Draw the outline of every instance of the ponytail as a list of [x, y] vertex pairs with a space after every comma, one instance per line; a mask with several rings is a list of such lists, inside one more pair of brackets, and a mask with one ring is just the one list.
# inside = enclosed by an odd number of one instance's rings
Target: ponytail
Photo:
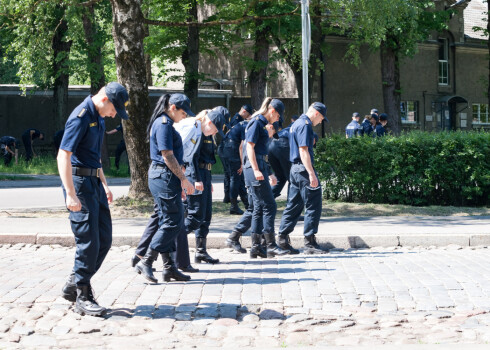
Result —
[[254, 117], [258, 115], [263, 115], [266, 113], [273, 98], [271, 97], [266, 97], [263, 102], [259, 110], [258, 110], [251, 116]]
[[149, 142], [151, 129], [153, 124], [158, 117], [167, 112], [169, 105], [170, 94], [163, 94], [159, 99], [154, 110], [149, 122], [147, 126], [147, 142], [148, 140]]

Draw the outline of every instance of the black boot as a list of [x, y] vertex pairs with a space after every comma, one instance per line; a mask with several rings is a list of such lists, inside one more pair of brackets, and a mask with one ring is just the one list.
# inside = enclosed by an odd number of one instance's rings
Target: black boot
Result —
[[240, 253], [246, 253], [246, 249], [242, 248], [242, 247], [239, 240], [242, 234], [238, 231], [232, 231], [232, 232], [225, 242], [226, 246]]
[[236, 199], [230, 199], [230, 208], [229, 213], [232, 215], [243, 215], [244, 212], [242, 211], [238, 205], [238, 203]]
[[199, 272], [199, 269], [195, 268], [190, 264], [186, 267], [179, 267], [180, 270], [184, 272], [191, 273], [195, 273]]
[[225, 190], [223, 201], [223, 203], [230, 203], [230, 200], [229, 191], [227, 191]]
[[252, 233], [251, 235], [252, 245], [250, 251], [250, 258], [254, 259], [258, 257], [265, 258], [267, 258], [267, 253], [261, 244], [261, 234]]
[[281, 249], [285, 250], [289, 250], [289, 254], [293, 255], [298, 254], [300, 253], [298, 249], [293, 248], [290, 244], [290, 238], [288, 234], [281, 234], [279, 235], [278, 236], [278, 245]]
[[289, 250], [285, 250], [276, 245], [275, 238], [273, 231], [272, 233], [264, 233], [265, 239], [267, 243], [267, 258], [272, 258], [276, 256], [279, 256], [284, 255], [289, 253]]
[[135, 265], [142, 259], [137, 255], [135, 254], [131, 259], [131, 266], [133, 267], [137, 266]]
[[75, 282], [75, 275], [73, 271], [68, 278], [67, 282], [65, 284], [62, 289], [62, 297], [67, 300], [71, 302], [75, 302], [77, 298], [77, 290]]
[[207, 239], [205, 238], [200, 238], [196, 237], [196, 248], [195, 259], [195, 263], [200, 263], [204, 261], [211, 264], [215, 264], [219, 263], [219, 259], [213, 259], [207, 252], [206, 247], [206, 243]]
[[172, 280], [170, 279], [175, 279], [177, 281], [187, 281], [191, 279], [191, 277], [187, 275], [182, 274], [177, 268], [172, 258], [170, 253], [161, 253], [162, 258], [163, 262], [163, 271], [162, 275], [165, 282], [168, 282]]
[[304, 239], [305, 244], [304, 251], [305, 254], [323, 254], [328, 253], [328, 250], [321, 248], [321, 247], [316, 241], [316, 237], [313, 233], [313, 235], [305, 236]]
[[152, 264], [157, 258], [159, 253], [157, 251], [153, 250], [150, 248], [148, 248], [146, 253], [144, 257], [142, 258], [140, 262], [136, 263], [135, 270], [138, 274], [142, 274], [144, 278], [153, 283], [157, 283], [158, 281], [153, 274]]
[[96, 301], [93, 295], [92, 290], [90, 285], [86, 285], [82, 286], [76, 286], [77, 295], [75, 307], [74, 311], [82, 315], [99, 316], [103, 316], [107, 312], [106, 308], [99, 306]]

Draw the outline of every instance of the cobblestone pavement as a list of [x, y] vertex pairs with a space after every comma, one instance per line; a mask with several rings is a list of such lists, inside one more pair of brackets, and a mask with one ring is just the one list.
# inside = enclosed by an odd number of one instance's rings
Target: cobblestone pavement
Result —
[[[71, 268], [75, 249], [56, 246], [37, 246], [18, 244], [0, 246], [0, 348], [145, 348], [274, 347], [402, 344], [438, 344], [442, 343], [489, 344], [490, 337], [490, 250], [482, 247], [461, 248], [456, 246], [441, 248], [423, 248], [375, 249], [335, 251], [322, 256], [300, 255], [277, 259], [251, 260], [244, 254], [235, 254], [225, 250], [210, 250], [211, 255], [223, 262], [217, 265], [199, 265], [201, 272], [193, 274], [190, 283], [174, 282], [151, 285], [133, 271], [129, 263], [133, 247], [113, 247], [92, 283], [100, 305], [112, 308], [105, 318], [82, 317], [72, 311], [72, 305], [60, 297], [60, 290]], [[161, 259], [155, 265], [160, 271]]]

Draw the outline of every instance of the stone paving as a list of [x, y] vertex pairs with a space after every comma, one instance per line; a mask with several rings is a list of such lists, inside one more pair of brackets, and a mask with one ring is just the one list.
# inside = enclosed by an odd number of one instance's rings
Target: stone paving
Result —
[[[490, 249], [483, 247], [460, 247], [456, 246], [424, 248], [416, 247], [335, 250], [325, 255], [296, 255], [276, 259], [250, 260], [246, 254], [235, 254], [225, 249], [209, 251], [223, 262], [217, 265], [197, 265], [202, 271], [193, 275], [190, 282], [174, 282], [151, 285], [133, 271], [129, 263], [134, 248], [126, 246], [113, 248], [92, 283], [100, 305], [111, 308], [106, 318], [82, 317], [72, 311], [72, 305], [60, 297], [60, 291], [73, 262], [74, 249], [59, 246], [13, 245], [0, 246], [0, 348], [172, 348], [249, 347], [342, 346], [395, 344], [488, 344], [490, 340]], [[161, 259], [155, 263], [160, 280]]]

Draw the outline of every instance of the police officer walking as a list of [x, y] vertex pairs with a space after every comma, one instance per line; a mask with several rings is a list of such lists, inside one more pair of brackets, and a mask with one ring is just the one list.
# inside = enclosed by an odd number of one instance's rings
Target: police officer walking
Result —
[[385, 127], [388, 121], [388, 115], [384, 113], [381, 113], [379, 117], [379, 122], [376, 124], [375, 135], [378, 137], [384, 136], [386, 134], [386, 130]]
[[159, 222], [157, 231], [153, 237], [144, 257], [135, 265], [135, 270], [149, 281], [155, 284], [158, 280], [153, 276], [152, 265], [160, 252], [163, 262], [163, 280], [168, 282], [172, 279], [183, 281], [189, 280], [190, 276], [182, 274], [175, 265], [171, 253], [175, 251], [175, 239], [184, 227], [184, 209], [181, 196], [194, 194], [194, 187], [185, 176], [183, 169], [183, 149], [182, 138], [172, 125], [181, 121], [188, 115], [194, 116], [190, 108], [190, 101], [186, 95], [177, 93], [172, 95], [166, 94], [159, 99], [153, 113], [147, 128], [147, 132], [150, 144], [150, 157], [152, 161], [148, 175], [149, 188], [158, 207]]
[[326, 252], [317, 244], [315, 235], [318, 231], [318, 227], [322, 209], [322, 195], [321, 186], [316, 172], [314, 168], [313, 146], [314, 142], [313, 127], [321, 123], [326, 117], [326, 109], [325, 105], [319, 102], [315, 102], [309, 108], [306, 114], [301, 115], [299, 119], [291, 126], [290, 133], [290, 159], [293, 164], [291, 168], [289, 193], [287, 205], [282, 217], [281, 222], [278, 241], [279, 247], [290, 252], [290, 254], [299, 254], [298, 250], [293, 248], [290, 244], [289, 235], [293, 230], [303, 209], [305, 209], [304, 224], [304, 252], [307, 254], [320, 254]]
[[[127, 152], [124, 137], [123, 137], [116, 148], [115, 155], [115, 163], [116, 169], [120, 170], [119, 169], [119, 165], [121, 156], [124, 152]], [[123, 133], [123, 129], [122, 124], [120, 124], [114, 129], [107, 132], [105, 133], [108, 135], [112, 135], [118, 132], [119, 132]]]
[[277, 179], [277, 183], [272, 188], [272, 192], [275, 199], [280, 196], [281, 192], [289, 178], [291, 164], [288, 157], [290, 149], [289, 144], [289, 127], [282, 129], [284, 121], [282, 117], [278, 122], [278, 131], [271, 140], [268, 151], [269, 161], [272, 169]]
[[73, 271], [62, 290], [62, 296], [69, 301], [76, 302], [75, 311], [83, 315], [101, 316], [106, 313], [106, 309], [98, 305], [93, 295], [91, 284], [91, 279], [98, 270], [111, 246], [112, 240], [112, 225], [110, 212], [108, 204], [112, 202], [113, 196], [107, 184], [101, 164], [101, 147], [105, 129], [104, 117], [115, 117], [116, 113], [123, 119], [129, 119], [124, 106], [128, 103], [128, 94], [125, 87], [113, 81], [100, 90], [96, 95], [87, 97], [71, 114], [66, 122], [65, 131], [57, 158], [58, 166], [67, 208], [70, 212], [69, 216], [72, 230], [75, 236], [76, 249], [75, 260]]
[[346, 133], [346, 138], [350, 138], [357, 137], [359, 134], [359, 129], [361, 128], [359, 123], [360, 119], [360, 115], [358, 112], [354, 112], [352, 116], [352, 120], [347, 126], [345, 131]]
[[[250, 257], [255, 258], [258, 256], [271, 258], [277, 255], [283, 255], [289, 252], [278, 247], [275, 241], [274, 223], [277, 207], [272, 193], [271, 186], [276, 184], [277, 180], [274, 175], [270, 173], [270, 167], [268, 161], [268, 147], [270, 135], [267, 129], [267, 125], [271, 125], [283, 116], [285, 108], [283, 103], [278, 99], [266, 98], [261, 107], [252, 117], [245, 130], [245, 139], [244, 172], [246, 185], [251, 194], [252, 200], [250, 204], [253, 205], [253, 210], [251, 227], [252, 231], [252, 247], [250, 251]], [[267, 245], [266, 252], [264, 252], [261, 243], [261, 233], [263, 233]], [[246, 219], [247, 212], [241, 218]]]
[[184, 162], [186, 166], [186, 178], [195, 185], [196, 190], [193, 195], [188, 195], [186, 201], [186, 214], [184, 225], [184, 229], [177, 238], [177, 249], [176, 260], [177, 266], [186, 272], [198, 272], [199, 270], [192, 267], [190, 263], [187, 236], [191, 232], [195, 231], [196, 246], [195, 263], [205, 262], [213, 264], [219, 263], [219, 259], [213, 259], [207, 252], [206, 245], [212, 214], [212, 186], [211, 171], [212, 165], [216, 163], [214, 141], [212, 136], [219, 132], [222, 134], [222, 130], [225, 123], [225, 113], [218, 109], [201, 111], [196, 118], [185, 120], [174, 126], [181, 136], [184, 146]]
[[[228, 172], [230, 175], [230, 191], [229, 195], [230, 201], [230, 207], [229, 214], [242, 215], [244, 212], [238, 207], [238, 194], [247, 209], [248, 205], [249, 205], [248, 196], [245, 186], [243, 171], [241, 152], [242, 143], [245, 136], [245, 128], [248, 122], [247, 121], [251, 116], [246, 108], [251, 109], [250, 105], [244, 105], [240, 111], [241, 114], [236, 114], [232, 120], [235, 124], [230, 126], [230, 128], [223, 140], [223, 154], [227, 160]], [[236, 120], [245, 118], [246, 119], [236, 123]]]

